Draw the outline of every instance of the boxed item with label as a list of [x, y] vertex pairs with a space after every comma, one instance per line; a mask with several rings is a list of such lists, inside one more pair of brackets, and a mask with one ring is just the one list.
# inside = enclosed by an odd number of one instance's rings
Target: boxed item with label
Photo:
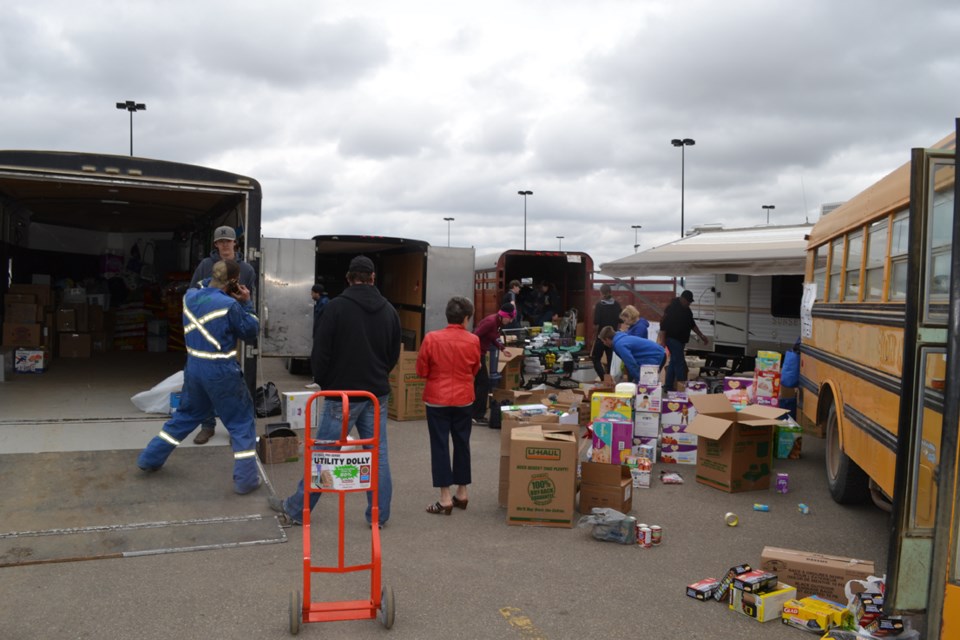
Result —
[[758, 372], [765, 371], [778, 372], [780, 371], [781, 355], [779, 352], [761, 350], [757, 352], [755, 359], [755, 371]]
[[286, 425], [268, 425], [266, 434], [257, 438], [256, 447], [257, 454], [262, 463], [269, 464], [298, 461], [300, 458], [301, 444], [296, 434]]
[[752, 567], [748, 564], [744, 563], [730, 568], [725, 574], [716, 588], [713, 593], [713, 599], [717, 601], [729, 600], [729, 590], [736, 576], [751, 571]]
[[647, 457], [653, 462], [657, 462], [658, 437], [635, 436], [634, 435], [633, 442], [631, 449], [631, 457]]
[[21, 323], [3, 322], [3, 329], [2, 346], [10, 348], [27, 347], [38, 347], [42, 346], [43, 332], [40, 324], [32, 323]]
[[796, 587], [799, 599], [814, 595], [837, 602], [847, 602], [844, 587], [849, 580], [866, 580], [868, 576], [876, 574], [873, 561], [868, 561], [809, 552], [766, 546], [761, 553], [761, 568], [778, 574], [780, 579]]
[[22, 294], [34, 296], [34, 301], [42, 307], [50, 306], [52, 303], [52, 293], [50, 285], [46, 284], [11, 284], [8, 289], [8, 294]]
[[779, 371], [757, 371], [755, 375], [754, 390], [755, 397], [758, 401], [762, 398], [772, 399], [776, 400], [780, 397], [781, 375]]
[[[291, 429], [303, 429], [307, 427], [306, 420], [307, 404], [314, 391], [304, 391], [302, 392], [282, 392], [281, 397], [281, 415], [284, 422], [288, 423]], [[318, 396], [311, 407], [310, 426], [311, 432], [317, 427], [322, 406], [323, 398]]]
[[759, 622], [766, 622], [781, 618], [784, 605], [796, 597], [796, 588], [789, 585], [775, 582], [770, 589], [762, 592], [748, 592], [734, 586], [731, 592], [730, 609], [755, 619]]
[[631, 455], [631, 450], [634, 428], [632, 423], [612, 420], [595, 420], [593, 424], [593, 452], [591, 458], [592, 462], [619, 465], [625, 463], [625, 457]]
[[591, 406], [590, 417], [591, 421], [600, 420], [620, 420], [632, 422], [633, 418], [633, 406], [634, 398], [633, 394], [610, 392], [596, 392], [591, 395]]
[[50, 357], [49, 351], [42, 349], [17, 349], [14, 354], [14, 367], [17, 373], [45, 373], [49, 365]]
[[640, 437], [656, 437], [660, 432], [660, 414], [652, 412], [638, 411], [635, 414], [633, 435]]
[[715, 578], [705, 578], [686, 587], [686, 595], [697, 600], [705, 601], [712, 598], [714, 592], [720, 584], [719, 580]]
[[749, 377], [728, 376], [723, 379], [723, 393], [733, 405], [744, 406], [754, 403], [755, 397], [754, 377]]
[[806, 631], [825, 632], [833, 628], [847, 625], [850, 618], [850, 612], [846, 607], [827, 599], [816, 596], [809, 596], [799, 599], [791, 599], [782, 604], [782, 623]]
[[637, 386], [637, 393], [634, 408], [638, 411], [659, 413], [661, 411], [662, 395], [662, 388], [659, 384], [651, 385], [641, 385]]
[[707, 394], [709, 390], [707, 382], [702, 380], [690, 380], [686, 382], [685, 391], [686, 395]]
[[802, 427], [791, 418], [787, 417], [776, 425], [774, 438], [775, 445], [774, 447], [775, 457], [779, 459], [799, 459], [801, 455], [802, 439]]
[[510, 465], [507, 516], [507, 523], [511, 525], [522, 525], [571, 528], [574, 524], [575, 512], [576, 477], [578, 462], [578, 434], [568, 427], [549, 429], [544, 425], [515, 428], [511, 433]]
[[669, 392], [662, 402], [661, 409], [661, 425], [664, 433], [673, 432], [681, 432], [686, 431], [688, 426], [696, 415], [696, 410], [690, 399], [685, 393], [679, 392]]
[[581, 466], [581, 478], [579, 508], [580, 514], [589, 514], [591, 509], [595, 507], [601, 508], [605, 507], [614, 509], [625, 514], [629, 513], [632, 508], [632, 476], [630, 467], [623, 465], [613, 465], [598, 463], [584, 462]]
[[420, 420], [426, 418], [426, 412], [423, 397], [426, 380], [417, 376], [416, 372], [403, 372], [399, 366], [394, 368], [389, 377], [390, 387], [390, 394], [388, 400], [388, 417], [398, 421], [413, 420]]
[[[668, 464], [684, 464], [693, 465], [697, 463], [697, 458], [698, 444], [696, 441], [696, 436], [690, 436], [686, 434], [676, 434], [670, 435], [664, 434], [661, 440], [660, 455], [660, 462]], [[687, 440], [692, 438], [693, 442]]]
[[32, 324], [38, 321], [38, 310], [42, 312], [41, 306], [30, 303], [6, 303], [4, 311], [4, 321], [7, 322], [21, 324]]
[[753, 570], [737, 575], [733, 580], [732, 588], [741, 590], [748, 593], [758, 593], [770, 590], [777, 585], [778, 579], [777, 574], [768, 571], [758, 570]]
[[661, 382], [660, 378], [661, 372], [659, 365], [641, 365], [639, 372], [639, 385], [655, 385], [659, 386]]
[[[785, 410], [777, 408], [750, 405], [737, 412], [724, 394], [695, 395], [691, 399], [698, 412], [686, 431], [699, 436], [697, 456], [697, 482], [731, 493], [767, 489], [770, 485], [772, 461], [772, 430]], [[785, 578], [790, 585], [795, 583]]]

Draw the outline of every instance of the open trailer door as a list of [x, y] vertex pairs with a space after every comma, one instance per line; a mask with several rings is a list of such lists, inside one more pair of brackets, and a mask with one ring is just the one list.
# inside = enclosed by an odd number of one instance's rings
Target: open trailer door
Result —
[[[461, 296], [473, 300], [475, 250], [472, 248], [428, 246], [427, 251], [428, 256], [426, 268], [427, 272], [425, 292], [425, 332], [441, 329], [447, 326], [445, 313], [447, 302], [454, 296]], [[475, 316], [474, 323], [478, 320]]]
[[260, 315], [261, 325], [260, 347], [261, 355], [267, 357], [309, 357], [312, 345], [313, 303], [310, 293], [315, 280], [316, 260], [315, 242], [311, 239], [261, 238], [262, 260], [261, 288], [262, 296]]

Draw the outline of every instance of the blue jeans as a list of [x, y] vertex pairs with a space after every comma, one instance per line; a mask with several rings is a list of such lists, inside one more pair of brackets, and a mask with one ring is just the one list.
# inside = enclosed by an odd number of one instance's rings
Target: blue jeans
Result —
[[[380, 408], [380, 424], [378, 489], [379, 525], [385, 524], [389, 520], [392, 494], [392, 481], [389, 464], [387, 436], [387, 418], [388, 394], [378, 397]], [[339, 440], [341, 433], [343, 402], [329, 398], [325, 398], [315, 437], [318, 440]], [[363, 402], [351, 401], [348, 422], [348, 432], [355, 428], [360, 439], [368, 439], [373, 437], [375, 416], [372, 402]], [[283, 504], [286, 515], [298, 523], [302, 521], [304, 498], [304, 481], [301, 479], [295, 492], [285, 500]], [[365, 515], [367, 523], [371, 522], [373, 492], [366, 492], [367, 504]], [[311, 512], [322, 495], [318, 492], [310, 492], [309, 498]]]
[[688, 374], [684, 351], [685, 345], [678, 340], [671, 338], [665, 338], [666, 346], [670, 353], [670, 358], [666, 369], [665, 388], [670, 391], [675, 390], [675, 383], [678, 381], [686, 382]]

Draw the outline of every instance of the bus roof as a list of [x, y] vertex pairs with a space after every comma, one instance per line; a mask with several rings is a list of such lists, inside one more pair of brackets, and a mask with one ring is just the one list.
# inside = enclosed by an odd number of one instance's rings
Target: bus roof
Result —
[[[907, 162], [820, 219], [814, 226], [810, 233], [809, 246], [815, 247], [842, 233], [863, 225], [867, 219], [907, 208], [909, 201], [910, 162]], [[932, 149], [955, 150], [956, 146], [955, 133], [952, 133], [933, 145]]]

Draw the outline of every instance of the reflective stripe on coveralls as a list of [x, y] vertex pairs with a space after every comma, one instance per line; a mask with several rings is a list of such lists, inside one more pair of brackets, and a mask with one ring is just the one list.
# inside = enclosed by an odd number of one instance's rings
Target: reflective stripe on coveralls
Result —
[[244, 451], [240, 451], [234, 452], [234, 458], [238, 460], [243, 459], [255, 457], [257, 455], [255, 450], [246, 450]]
[[181, 442], [162, 430], [161, 430], [157, 436], [174, 446], [180, 446]]

